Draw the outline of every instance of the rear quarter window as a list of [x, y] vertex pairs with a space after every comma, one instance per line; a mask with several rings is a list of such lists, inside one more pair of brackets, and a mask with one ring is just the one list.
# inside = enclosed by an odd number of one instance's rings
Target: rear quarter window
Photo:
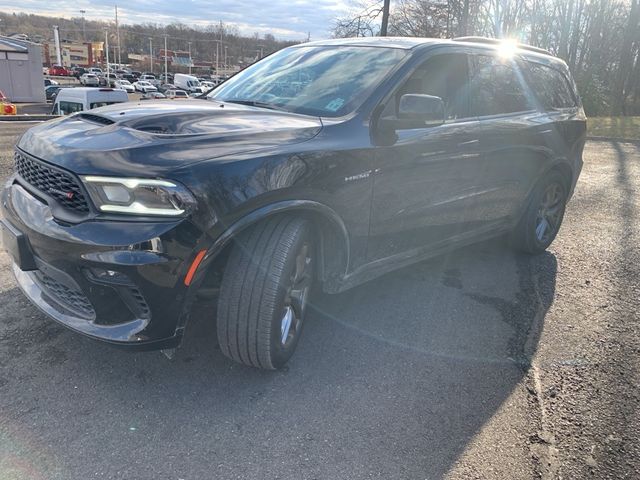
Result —
[[527, 61], [526, 66], [531, 86], [540, 103], [545, 110], [549, 110], [563, 108], [568, 108], [577, 106], [576, 98], [572, 92], [569, 82], [565, 75], [557, 69], [537, 63]]

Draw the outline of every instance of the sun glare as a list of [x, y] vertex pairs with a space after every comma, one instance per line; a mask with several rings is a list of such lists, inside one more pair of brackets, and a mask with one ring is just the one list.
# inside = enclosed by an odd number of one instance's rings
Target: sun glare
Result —
[[515, 53], [517, 48], [517, 42], [512, 39], [503, 39], [498, 49], [499, 55], [504, 58], [512, 57]]

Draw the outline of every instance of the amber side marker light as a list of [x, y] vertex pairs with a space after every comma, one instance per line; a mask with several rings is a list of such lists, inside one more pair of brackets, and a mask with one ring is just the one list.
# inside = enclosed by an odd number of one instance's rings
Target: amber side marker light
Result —
[[198, 252], [198, 253], [190, 266], [186, 276], [185, 275], [184, 284], [188, 287], [191, 283], [198, 267], [204, 258], [206, 254], [206, 250], [202, 250]]

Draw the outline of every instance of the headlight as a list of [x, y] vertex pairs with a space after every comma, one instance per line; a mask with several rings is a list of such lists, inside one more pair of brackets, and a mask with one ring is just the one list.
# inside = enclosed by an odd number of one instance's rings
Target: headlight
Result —
[[191, 193], [184, 187], [176, 182], [154, 179], [126, 178], [94, 176], [83, 176], [82, 178], [93, 201], [101, 212], [146, 216], [169, 216], [174, 217], [186, 215], [192, 210], [196, 203]]

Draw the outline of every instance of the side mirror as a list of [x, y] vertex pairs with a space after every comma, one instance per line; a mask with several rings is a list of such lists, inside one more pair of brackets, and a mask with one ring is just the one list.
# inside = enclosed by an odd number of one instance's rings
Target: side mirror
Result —
[[427, 126], [434, 126], [443, 124], [445, 120], [445, 110], [442, 98], [435, 96], [420, 94], [406, 94], [401, 96], [399, 107], [398, 118], [399, 128], [419, 128]]

